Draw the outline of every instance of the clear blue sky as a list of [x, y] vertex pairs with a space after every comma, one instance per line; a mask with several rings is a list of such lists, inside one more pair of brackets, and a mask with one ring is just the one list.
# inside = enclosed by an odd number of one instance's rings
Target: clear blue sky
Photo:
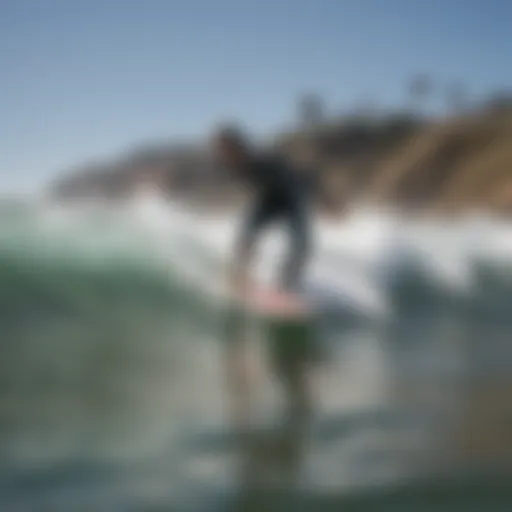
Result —
[[215, 120], [238, 117], [259, 133], [277, 129], [294, 118], [294, 101], [301, 92], [311, 90], [323, 93], [328, 107], [341, 111], [369, 97], [386, 106], [403, 103], [406, 78], [417, 72], [429, 72], [440, 84], [461, 79], [474, 97], [493, 89], [512, 85], [512, 0], [0, 0], [0, 186], [38, 182], [68, 167], [93, 159], [114, 156], [135, 144], [175, 137], [203, 136]]

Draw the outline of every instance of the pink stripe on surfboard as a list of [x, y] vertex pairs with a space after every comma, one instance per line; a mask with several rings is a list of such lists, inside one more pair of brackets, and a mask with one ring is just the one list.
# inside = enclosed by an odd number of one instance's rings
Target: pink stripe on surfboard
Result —
[[273, 316], [297, 318], [307, 316], [310, 312], [310, 310], [305, 302], [298, 297], [293, 295], [273, 290], [267, 290], [259, 288], [252, 291], [247, 297], [242, 300], [247, 303], [251, 309], [259, 313]]

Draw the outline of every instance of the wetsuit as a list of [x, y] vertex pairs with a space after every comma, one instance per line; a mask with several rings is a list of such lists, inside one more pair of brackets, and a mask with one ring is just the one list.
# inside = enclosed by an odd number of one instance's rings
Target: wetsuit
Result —
[[290, 239], [289, 252], [281, 271], [279, 284], [283, 289], [290, 290], [296, 289], [300, 282], [301, 274], [309, 255], [310, 245], [309, 210], [312, 187], [305, 175], [294, 170], [286, 161], [274, 156], [254, 157], [243, 171], [243, 178], [255, 189], [257, 199], [249, 211], [243, 225], [238, 247], [238, 254], [246, 254], [251, 251], [254, 243], [262, 230], [275, 222], [283, 222], [288, 231]]

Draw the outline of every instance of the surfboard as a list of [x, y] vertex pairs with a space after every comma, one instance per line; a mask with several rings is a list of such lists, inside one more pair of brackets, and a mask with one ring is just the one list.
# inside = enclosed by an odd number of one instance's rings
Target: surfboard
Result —
[[280, 291], [269, 287], [265, 287], [255, 287], [245, 294], [238, 294], [234, 295], [234, 299], [239, 301], [239, 305], [246, 308], [254, 314], [266, 317], [271, 317], [287, 319], [304, 319], [311, 315], [312, 311], [311, 308], [305, 299], [299, 295]]

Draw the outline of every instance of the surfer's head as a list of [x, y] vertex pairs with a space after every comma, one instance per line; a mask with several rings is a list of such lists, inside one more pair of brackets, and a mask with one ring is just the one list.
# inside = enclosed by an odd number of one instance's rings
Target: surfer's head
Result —
[[235, 125], [222, 125], [214, 130], [212, 138], [212, 144], [215, 156], [221, 165], [229, 168], [238, 169], [244, 167], [249, 161], [250, 150], [248, 141], [245, 135], [241, 129]]

